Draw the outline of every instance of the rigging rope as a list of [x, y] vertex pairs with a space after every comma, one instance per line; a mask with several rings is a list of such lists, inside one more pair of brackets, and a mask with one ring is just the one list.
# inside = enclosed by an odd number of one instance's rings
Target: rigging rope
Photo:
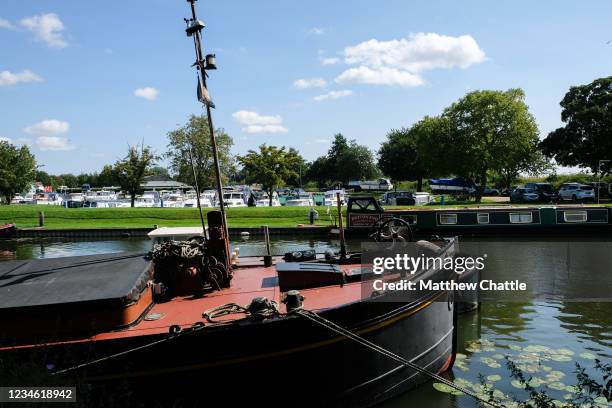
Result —
[[484, 399], [470, 390], [458, 385], [453, 382], [414, 363], [384, 348], [375, 344], [356, 334], [338, 325], [333, 322], [322, 317], [316, 313], [302, 308], [299, 308], [290, 313], [298, 315], [307, 319], [335, 333], [343, 336], [358, 343], [371, 350], [388, 357], [414, 370], [438, 381], [446, 385], [464, 393], [483, 403], [496, 408], [502, 407], [490, 401]]

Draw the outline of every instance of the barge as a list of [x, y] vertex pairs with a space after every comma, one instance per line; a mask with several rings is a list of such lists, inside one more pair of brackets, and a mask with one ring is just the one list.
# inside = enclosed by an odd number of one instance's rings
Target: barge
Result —
[[544, 234], [557, 233], [601, 233], [606, 234], [612, 232], [612, 208], [606, 206], [586, 205], [555, 205], [533, 206], [500, 205], [496, 206], [462, 207], [450, 206], [446, 208], [388, 209], [381, 207], [374, 197], [362, 196], [353, 196], [349, 198], [347, 213], [347, 230], [352, 233], [371, 232], [382, 221], [392, 218], [399, 218], [409, 222], [416, 232], [424, 235], [431, 234], [440, 234], [444, 236], [461, 235], [471, 235], [540, 233]]

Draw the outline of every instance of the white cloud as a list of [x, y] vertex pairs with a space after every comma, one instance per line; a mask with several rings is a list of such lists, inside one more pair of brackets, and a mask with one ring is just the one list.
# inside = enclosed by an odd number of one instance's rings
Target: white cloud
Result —
[[335, 80], [338, 83], [360, 83], [378, 85], [398, 85], [404, 87], [409, 87], [421, 85], [424, 81], [419, 75], [393, 68], [384, 67], [373, 69], [366, 66], [360, 66], [356, 68], [351, 68], [341, 73]]
[[284, 133], [288, 131], [282, 124], [282, 117], [278, 115], [272, 116], [267, 116], [251, 111], [242, 110], [232, 114], [233, 118], [240, 124], [246, 126], [241, 129], [247, 133]]
[[295, 81], [294, 80], [293, 86], [298, 89], [319, 88], [324, 87], [328, 84], [327, 83], [323, 78], [314, 78], [310, 79], [299, 79]]
[[41, 136], [36, 139], [36, 142], [39, 148], [44, 151], [67, 151], [75, 149], [75, 146], [71, 144], [68, 138], [61, 137], [55, 136]]
[[34, 33], [37, 38], [51, 47], [58, 48], [65, 48], [68, 44], [61, 32], [65, 30], [65, 26], [58, 16], [54, 12], [25, 18], [20, 21], [21, 26]]
[[14, 85], [21, 82], [39, 82], [43, 79], [38, 75], [27, 69], [23, 71], [18, 73], [13, 73], [9, 71], [0, 71], [0, 86], [7, 86]]
[[349, 96], [353, 94], [354, 93], [350, 90], [341, 90], [337, 91], [331, 91], [325, 94], [319, 95], [313, 98], [314, 100], [318, 102], [329, 99], [337, 99]]
[[0, 137], [0, 142], [5, 142], [12, 143], [12, 139], [10, 138], [4, 137]]
[[2, 28], [12, 30], [16, 28], [12, 23], [7, 20], [0, 18], [0, 28]]
[[327, 32], [326, 31], [324, 28], [318, 27], [311, 27], [307, 32], [312, 35], [323, 35]]
[[67, 122], [54, 119], [48, 119], [37, 123], [24, 128], [24, 131], [29, 134], [40, 136], [44, 136], [57, 135], [65, 133], [69, 131], [70, 127], [69, 123]]
[[156, 88], [150, 87], [146, 87], [142, 88], [139, 88], [134, 91], [134, 95], [145, 99], [149, 101], [154, 101], [156, 100], [159, 93], [159, 92]]
[[330, 140], [328, 139], [316, 139], [315, 138], [314, 143], [321, 144], [329, 144], [330, 142]]
[[420, 74], [425, 71], [440, 68], [450, 68], [459, 67], [464, 69], [470, 66], [484, 61], [486, 57], [484, 52], [471, 35], [464, 35], [456, 37], [442, 35], [435, 33], [418, 33], [399, 40], [381, 41], [374, 39], [344, 49], [344, 62], [349, 65], [357, 65], [357, 67], [346, 70], [336, 78], [336, 82], [353, 82], [382, 85], [396, 85], [407, 87], [420, 85], [425, 83]]
[[336, 57], [329, 57], [327, 58], [323, 58], [321, 61], [322, 65], [334, 65], [340, 62], [340, 59]]

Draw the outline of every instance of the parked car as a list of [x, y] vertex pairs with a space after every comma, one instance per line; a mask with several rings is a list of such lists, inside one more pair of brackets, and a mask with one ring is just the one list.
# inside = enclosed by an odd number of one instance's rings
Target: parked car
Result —
[[595, 192], [593, 186], [589, 185], [585, 185], [577, 183], [566, 183], [561, 186], [559, 193], [559, 200], [586, 201], [594, 201], [596, 197]]
[[539, 195], [535, 192], [533, 190], [527, 189], [523, 187], [520, 187], [513, 190], [510, 195], [510, 201], [515, 203], [526, 202], [535, 202], [539, 200]]
[[501, 191], [499, 189], [487, 186], [487, 187], [484, 188], [483, 193], [484, 196], [499, 196], [501, 195]]
[[558, 195], [551, 183], [538, 182], [540, 183], [526, 183], [524, 187], [531, 190], [535, 192], [539, 195], [539, 200], [547, 202], [553, 202], [558, 199]]
[[601, 197], [610, 197], [610, 189], [612, 185], [606, 182], [592, 182], [588, 184], [594, 187], [595, 196], [596, 198], [599, 194]]

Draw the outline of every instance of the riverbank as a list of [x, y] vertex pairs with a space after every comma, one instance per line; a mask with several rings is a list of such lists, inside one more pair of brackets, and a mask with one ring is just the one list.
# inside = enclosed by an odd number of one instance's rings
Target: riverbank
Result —
[[[189, 226], [196, 226], [200, 224], [199, 211], [194, 208], [120, 208], [101, 209], [91, 208], [70, 209], [54, 206], [18, 205], [0, 206], [0, 224], [9, 223], [15, 223], [19, 229], [39, 227], [39, 211], [44, 213], [44, 229], [87, 229], [120, 228], [151, 228], [155, 225], [168, 227]], [[254, 228], [266, 225], [273, 227], [295, 227], [301, 224], [309, 224], [308, 207], [273, 207], [251, 208], [227, 208], [228, 227], [233, 228]], [[319, 218], [314, 225], [329, 226], [335, 221], [333, 215], [326, 215], [326, 208], [320, 207], [319, 212]], [[203, 209], [204, 214], [213, 209]]]
[[[34, 228], [39, 227], [39, 213], [44, 212], [44, 228], [48, 230], [71, 229], [129, 229], [140, 228], [149, 229], [156, 225], [162, 227], [197, 226], [200, 222], [198, 210], [194, 208], [89, 208], [69, 209], [57, 206], [35, 205], [0, 205], [0, 225], [13, 222], [20, 229]], [[309, 225], [309, 207], [281, 207], [261, 207], [227, 208], [228, 228], [258, 228], [265, 224], [271, 227], [294, 227]], [[452, 202], [445, 205], [409, 206], [385, 206], [386, 209], [428, 209], [458, 207], [472, 208], [480, 206], [505, 205], [486, 201], [480, 204]], [[315, 226], [329, 227], [336, 225], [336, 208], [316, 206], [319, 216], [314, 222]], [[346, 221], [346, 207], [343, 207], [343, 217]], [[214, 209], [203, 209], [204, 214]], [[514, 207], [528, 204], [513, 204]]]

